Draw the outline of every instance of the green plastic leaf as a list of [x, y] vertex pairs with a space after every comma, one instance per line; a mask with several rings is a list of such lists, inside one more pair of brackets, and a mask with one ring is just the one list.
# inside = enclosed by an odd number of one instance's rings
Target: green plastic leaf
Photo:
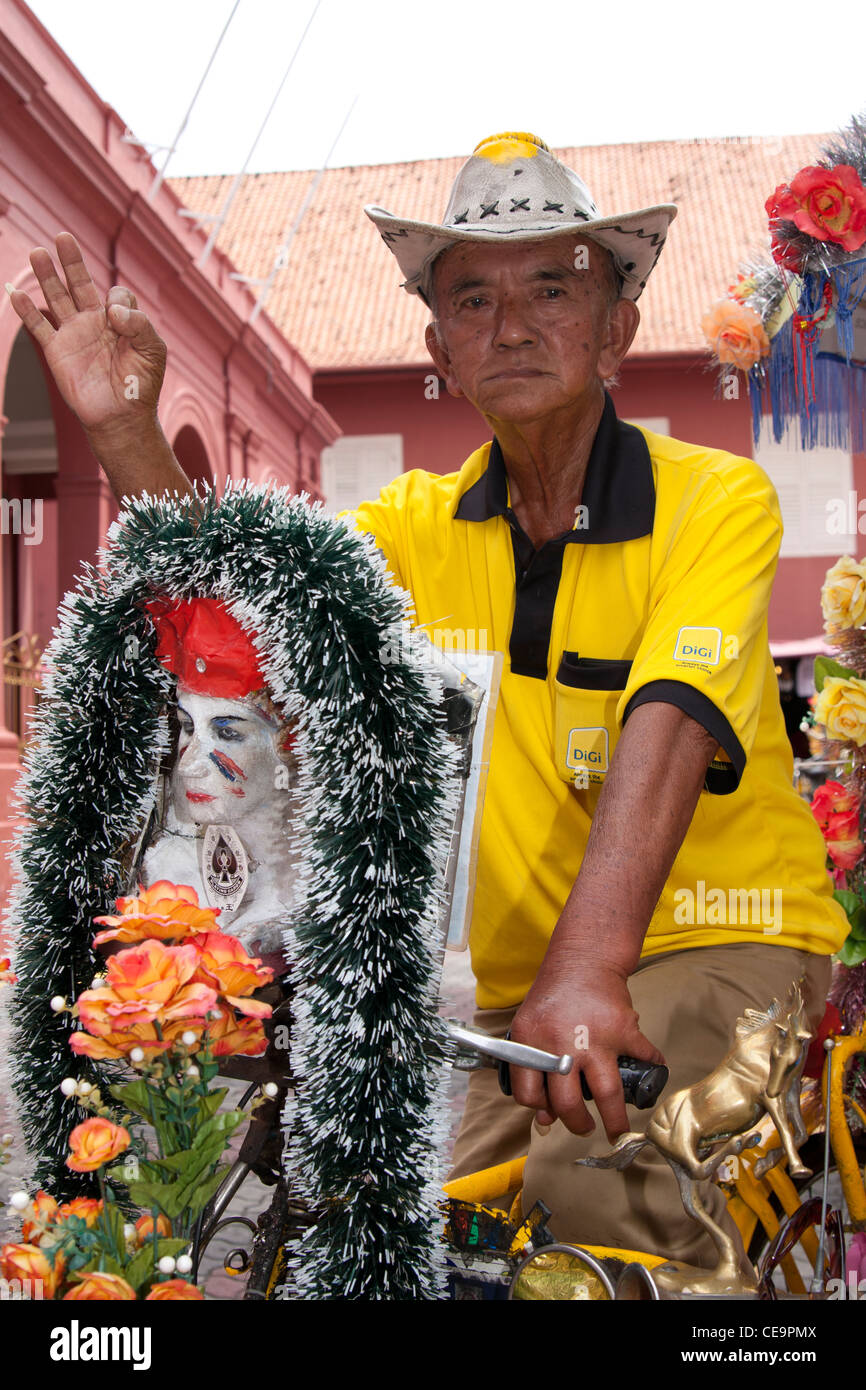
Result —
[[832, 896], [843, 906], [849, 921], [851, 932], [856, 938], [866, 938], [866, 905], [856, 893], [845, 889], [837, 889]]
[[846, 940], [838, 953], [838, 958], [845, 967], [851, 968], [862, 963], [866, 958], [866, 938], [857, 938], [852, 933]]
[[188, 1248], [190, 1242], [184, 1238], [160, 1238], [157, 1242], [157, 1251], [155, 1255], [152, 1240], [148, 1238], [146, 1245], [134, 1255], [125, 1270], [125, 1279], [137, 1290], [155, 1277], [155, 1262], [165, 1256], [175, 1257]]
[[127, 1110], [140, 1116], [150, 1123], [153, 1116], [161, 1118], [165, 1109], [165, 1103], [159, 1091], [142, 1079], [121, 1085], [114, 1085], [109, 1088], [111, 1095], [123, 1104]]
[[214, 1114], [219, 1108], [228, 1093], [228, 1088], [221, 1088], [210, 1092], [205, 1096], [198, 1099], [198, 1114], [202, 1122]]
[[816, 691], [822, 691], [825, 680], [829, 677], [838, 678], [847, 680], [856, 678], [856, 672], [842, 666], [831, 658], [822, 655], [815, 659], [814, 676]]

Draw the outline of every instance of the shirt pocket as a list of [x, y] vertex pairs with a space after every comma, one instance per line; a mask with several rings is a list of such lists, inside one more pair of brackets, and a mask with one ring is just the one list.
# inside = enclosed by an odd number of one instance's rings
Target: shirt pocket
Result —
[[577, 653], [564, 650], [555, 679], [554, 756], [558, 775], [578, 789], [602, 783], [609, 768], [618, 736], [616, 708], [628, 680], [632, 664], [631, 660], [580, 657]]

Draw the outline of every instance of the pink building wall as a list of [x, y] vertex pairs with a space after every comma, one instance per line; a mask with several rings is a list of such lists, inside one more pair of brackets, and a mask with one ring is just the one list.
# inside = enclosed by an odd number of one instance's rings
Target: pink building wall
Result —
[[[192, 474], [220, 482], [226, 478], [273, 481], [319, 495], [319, 453], [340, 431], [313, 396], [310, 366], [263, 313], [250, 327], [253, 293], [231, 276], [232, 263], [216, 249], [201, 268], [198, 264], [207, 233], [179, 214], [181, 203], [166, 183], [152, 203], [147, 199], [155, 171], [138, 147], [123, 140], [124, 122], [93, 90], [21, 0], [5, 0], [0, 49], [0, 278], [42, 300], [27, 258], [34, 245], [52, 246], [61, 228], [75, 233], [100, 292], [117, 282], [131, 287], [169, 347], [169, 361], [160, 411], [164, 430]], [[11, 460], [13, 432], [33, 425], [25, 398], [45, 398], [44, 421], [56, 447], [56, 461], [33, 472], [2, 474], [3, 497], [41, 500], [43, 532], [39, 545], [26, 546], [21, 536], [1, 535], [4, 638], [21, 627], [47, 641], [60, 599], [85, 560], [92, 560], [117, 509], [82, 432], [33, 353], [22, 369], [19, 343], [17, 390], [7, 391], [10, 361], [19, 333], [26, 335], [5, 294], [0, 298], [0, 443]], [[18, 773], [18, 739], [7, 727], [0, 727], [0, 843], [10, 835], [9, 790]], [[0, 853], [0, 899], [6, 887], [7, 863]]]

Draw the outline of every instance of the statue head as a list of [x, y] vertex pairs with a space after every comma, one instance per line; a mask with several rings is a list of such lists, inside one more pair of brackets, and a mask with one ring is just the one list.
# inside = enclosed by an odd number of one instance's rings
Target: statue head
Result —
[[262, 809], [273, 809], [276, 794], [292, 785], [296, 764], [290, 723], [283, 719], [268, 694], [253, 641], [219, 599], [201, 598], [176, 601], [157, 599], [147, 605], [158, 632], [157, 659], [177, 676], [178, 752], [172, 775], [172, 803], [178, 820], [198, 824], [237, 824]]

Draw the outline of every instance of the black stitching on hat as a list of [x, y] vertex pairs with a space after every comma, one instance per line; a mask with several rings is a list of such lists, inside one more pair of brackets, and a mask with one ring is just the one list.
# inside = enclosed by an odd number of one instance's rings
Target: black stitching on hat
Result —
[[499, 215], [498, 208], [498, 200], [497, 200], [488, 204], [481, 204], [481, 210], [480, 217], [482, 219], [489, 215]]
[[513, 176], [517, 176], [521, 174], [522, 174], [523, 170], [522, 168], [517, 168], [513, 170]]
[[529, 197], [522, 199], [511, 198], [511, 211], [522, 210], [530, 211], [530, 202]]
[[468, 221], [468, 208], [455, 217], [453, 224], [455, 226]]
[[551, 211], [563, 213], [564, 209], [562, 204], [546, 201], [542, 210], [543, 212]]
[[576, 208], [574, 212], [574, 216], [580, 218], [584, 220], [589, 220], [589, 215], [585, 212], [581, 210]]

